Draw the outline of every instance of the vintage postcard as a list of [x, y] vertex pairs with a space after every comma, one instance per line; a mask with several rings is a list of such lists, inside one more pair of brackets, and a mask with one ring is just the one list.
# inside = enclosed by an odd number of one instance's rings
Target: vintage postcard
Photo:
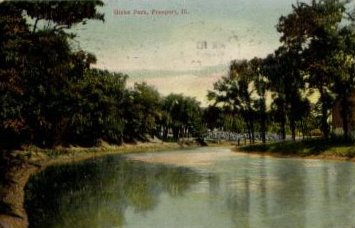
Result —
[[0, 228], [295, 228], [355, 228], [355, 20], [354, 1], [348, 0], [89, 0], [0, 0]]

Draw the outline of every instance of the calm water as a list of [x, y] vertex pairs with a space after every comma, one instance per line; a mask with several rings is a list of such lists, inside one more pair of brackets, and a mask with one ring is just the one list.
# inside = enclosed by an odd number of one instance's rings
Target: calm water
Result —
[[266, 157], [232, 153], [227, 148], [199, 148], [191, 150], [122, 156], [109, 156], [71, 165], [51, 167], [33, 177], [26, 187], [26, 207], [32, 228], [42, 227], [51, 228], [216, 228], [294, 228], [355, 228], [355, 167], [353, 163]]

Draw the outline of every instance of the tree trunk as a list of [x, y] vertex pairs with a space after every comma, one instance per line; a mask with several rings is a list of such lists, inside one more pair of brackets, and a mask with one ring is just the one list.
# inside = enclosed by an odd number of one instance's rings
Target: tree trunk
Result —
[[246, 121], [247, 128], [247, 132], [249, 139], [249, 143], [252, 144], [252, 142], [251, 129], [249, 120]]
[[295, 141], [296, 139], [296, 126], [294, 118], [292, 118], [294, 117], [290, 118], [290, 125], [292, 136], [292, 140]]
[[281, 126], [281, 138], [284, 142], [286, 138], [286, 120], [284, 120], [286, 119], [282, 120], [280, 124]]
[[300, 124], [301, 124], [302, 139], [303, 141], [305, 138], [305, 129], [304, 122], [302, 119]]
[[320, 99], [322, 103], [322, 107], [321, 124], [321, 131], [323, 132], [323, 136], [326, 138], [329, 138], [329, 126], [327, 121], [328, 117], [328, 107], [326, 101], [325, 93], [322, 87], [319, 89], [320, 95]]
[[262, 130], [261, 135], [262, 139], [262, 143], [264, 143], [265, 145], [266, 141], [266, 121], [262, 120], [262, 127], [261, 125]]
[[255, 142], [254, 128], [254, 124], [253, 120], [250, 121], [251, 133], [251, 143], [254, 144]]
[[266, 125], [266, 120], [267, 120], [265, 112], [263, 112], [261, 120], [261, 132], [262, 142], [265, 143], [266, 143], [266, 130], [267, 132]]
[[349, 103], [346, 97], [343, 97], [341, 100], [341, 113], [343, 129], [344, 137], [347, 138], [349, 137], [349, 125], [348, 113]]
[[163, 138], [166, 139], [168, 138], [168, 133], [169, 129], [166, 125], [164, 128], [163, 126]]
[[178, 141], [179, 137], [179, 127], [173, 127], [172, 131], [173, 129], [173, 136], [176, 141]]

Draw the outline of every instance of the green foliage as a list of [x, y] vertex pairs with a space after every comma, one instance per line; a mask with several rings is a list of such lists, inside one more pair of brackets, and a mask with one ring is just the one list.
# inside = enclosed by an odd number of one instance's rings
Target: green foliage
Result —
[[[125, 141], [147, 140], [156, 136], [166, 140], [172, 135], [174, 140], [190, 137], [203, 137], [208, 129], [217, 129], [238, 132], [247, 132], [253, 144], [255, 131], [261, 132], [263, 143], [268, 129], [278, 131], [284, 140], [287, 133], [291, 133], [294, 140], [301, 133], [303, 137], [311, 134], [313, 129], [320, 129], [325, 137], [330, 136], [330, 127], [328, 119], [335, 100], [340, 103], [345, 137], [350, 135], [348, 127], [354, 106], [348, 97], [355, 92], [355, 38], [354, 20], [347, 8], [348, 1], [332, 0], [314, 0], [310, 3], [297, 2], [289, 15], [280, 17], [277, 28], [281, 35], [281, 46], [272, 54], [263, 59], [257, 58], [231, 62], [228, 75], [222, 78], [214, 84], [214, 90], [208, 92], [208, 98], [215, 103], [206, 109], [202, 109], [196, 99], [178, 94], [171, 94], [163, 98], [155, 88], [144, 83], [135, 84], [133, 88], [126, 88], [127, 75], [90, 68], [97, 61], [94, 55], [72, 48], [71, 41], [75, 36], [70, 29], [73, 25], [85, 24], [87, 20], [104, 20], [104, 15], [97, 12], [96, 8], [104, 4], [100, 1], [2, 1], [0, 5], [0, 146], [12, 148], [27, 144], [45, 147], [74, 144], [92, 146], [103, 140], [112, 143], [119, 144]], [[307, 97], [310, 91], [317, 91], [320, 95], [317, 104], [311, 104]], [[271, 96], [272, 102], [268, 106], [267, 98]]]
[[65, 142], [91, 145], [96, 144], [101, 140], [102, 140], [112, 143], [122, 143], [125, 125], [123, 115], [123, 105], [125, 94], [125, 86], [127, 75], [119, 74], [101, 70], [91, 69], [85, 75], [83, 79], [77, 81], [71, 88], [71, 99], [72, 101], [70, 106], [73, 113], [72, 117], [70, 119]]
[[126, 121], [127, 126], [125, 130], [125, 136], [127, 140], [131, 141], [135, 139], [147, 140], [147, 136], [153, 137], [156, 133], [157, 125], [158, 121], [161, 117], [160, 105], [161, 101], [160, 95], [154, 87], [150, 86], [145, 83], [140, 84], [136, 83], [133, 89], [126, 91], [126, 96], [123, 105], [125, 108], [124, 114]]
[[[314, 129], [321, 129], [324, 137], [329, 137], [330, 133], [329, 119], [335, 100], [340, 106], [340, 112], [345, 137], [350, 136], [349, 125], [352, 120], [354, 105], [350, 98], [355, 93], [355, 45], [354, 12], [349, 11], [347, 5], [350, 1], [332, 0], [313, 0], [309, 3], [299, 2], [292, 6], [292, 12], [286, 16], [281, 16], [277, 25], [277, 29], [281, 34], [281, 46], [271, 54], [264, 59], [255, 58], [251, 60], [234, 61], [230, 62], [230, 71], [228, 76], [224, 77], [214, 84], [214, 91], [208, 92], [208, 98], [229, 111], [232, 115], [242, 117], [251, 138], [253, 139], [253, 132], [258, 127], [263, 134], [268, 130], [267, 123], [281, 135], [282, 139], [286, 139], [286, 134], [290, 133], [295, 141], [298, 129], [305, 138]], [[319, 93], [319, 99], [316, 105], [312, 104], [306, 97], [315, 91]], [[270, 106], [266, 106], [266, 98], [269, 93], [272, 101]]]
[[147, 135], [156, 136], [157, 122], [162, 116], [160, 95], [155, 89], [145, 84], [136, 84], [133, 89], [126, 89], [126, 75], [91, 68], [90, 65], [96, 62], [95, 56], [80, 50], [74, 51], [69, 42], [76, 35], [70, 32], [70, 27], [78, 23], [85, 24], [88, 19], [103, 20], [103, 15], [96, 12], [96, 7], [104, 5], [101, 1], [37, 1], [15, 2], [5, 1], [0, 4], [0, 27], [1, 33], [0, 50], [0, 59], [2, 63], [0, 67], [1, 92], [0, 127], [1, 146], [13, 147], [28, 143], [43, 147], [49, 147], [72, 144], [89, 146], [96, 145], [102, 140], [112, 143], [120, 144], [125, 140], [145, 140]]
[[174, 140], [178, 140], [181, 136], [183, 138], [192, 136], [201, 137], [206, 130], [204, 125], [202, 121], [202, 110], [200, 107], [200, 103], [194, 98], [189, 97], [185, 97], [180, 94], [170, 94], [163, 100], [162, 105], [162, 109], [165, 114], [162, 125], [163, 135], [164, 138], [167, 138], [168, 132], [172, 132]]
[[290, 49], [298, 50], [303, 55], [298, 59], [302, 62], [300, 67], [305, 73], [304, 78], [309, 84], [310, 88], [318, 90], [320, 94], [319, 100], [322, 106], [321, 128], [325, 137], [329, 137], [329, 126], [327, 120], [333, 103], [328, 99], [334, 96], [341, 101], [341, 114], [343, 121], [344, 136], [348, 136], [348, 123], [350, 108], [351, 105], [348, 99], [351, 94], [355, 91], [354, 76], [353, 70], [354, 66], [354, 28], [352, 24], [354, 20], [352, 13], [347, 10], [347, 4], [351, 1], [329, 0], [313, 0], [310, 4], [299, 2], [293, 6], [293, 12], [287, 16], [282, 16], [277, 27], [278, 31], [282, 33], [281, 40], [284, 46]]
[[[214, 84], [214, 91], [209, 91], [208, 96], [209, 100], [212, 100], [216, 103], [213, 105], [222, 105], [225, 115], [232, 121], [228, 121], [234, 127], [224, 126], [226, 130], [231, 130], [239, 133], [241, 129], [245, 128], [250, 138], [250, 142], [254, 142], [254, 137], [255, 125], [257, 125], [256, 121], [260, 119], [260, 129], [262, 133], [264, 143], [267, 129], [266, 123], [267, 119], [266, 94], [269, 86], [268, 80], [264, 74], [262, 67], [262, 60], [255, 58], [249, 61], [245, 60], [241, 61], [231, 61], [229, 75], [221, 79]], [[244, 120], [244, 124], [239, 123], [241, 118]]]
[[20, 73], [24, 66], [22, 63], [24, 58], [23, 49], [29, 43], [26, 39], [29, 35], [28, 26], [19, 9], [10, 4], [4, 2], [0, 4], [0, 137], [5, 143], [0, 143], [0, 147], [12, 147], [16, 146], [18, 140], [22, 140], [26, 128], [21, 113], [22, 105], [21, 98], [23, 95], [23, 89], [21, 83], [21, 77]]
[[[79, 2], [51, 1], [29, 1], [25, 2], [9, 1], [2, 1], [0, 5], [0, 28], [1, 32], [0, 51], [0, 98], [1, 102], [0, 113], [0, 125], [1, 147], [10, 148], [17, 147], [24, 143], [33, 143], [40, 146], [49, 147], [63, 143], [67, 132], [74, 115], [73, 103], [78, 102], [72, 89], [78, 86], [79, 82], [83, 80], [91, 64], [95, 62], [95, 57], [82, 51], [73, 51], [68, 43], [73, 34], [68, 34], [63, 30], [88, 19], [103, 19], [102, 15], [96, 13], [96, 6], [102, 6], [102, 1]], [[45, 27], [37, 28], [37, 23], [41, 20], [48, 22]], [[35, 20], [35, 25], [30, 24], [29, 17]]]
[[[54, 147], [58, 145], [72, 145], [91, 146], [99, 144], [102, 140], [111, 143], [119, 144], [125, 141], [146, 140], [150, 137], [160, 135], [160, 128], [165, 117], [165, 125], [172, 121], [172, 113], [162, 110], [162, 99], [156, 89], [143, 83], [137, 84], [131, 89], [126, 88], [127, 75], [109, 72], [105, 70], [92, 69], [91, 65], [96, 62], [95, 56], [82, 50], [73, 50], [70, 40], [76, 36], [69, 30], [75, 24], [85, 24], [89, 19], [104, 20], [103, 15], [97, 12], [96, 8], [104, 4], [100, 1], [2, 1], [0, 5], [0, 102], [0, 147], [14, 148], [26, 144], [33, 144], [40, 147]], [[196, 124], [200, 113], [199, 105], [194, 99], [182, 97], [184, 106], [179, 121], [193, 133], [198, 132], [200, 124]]]

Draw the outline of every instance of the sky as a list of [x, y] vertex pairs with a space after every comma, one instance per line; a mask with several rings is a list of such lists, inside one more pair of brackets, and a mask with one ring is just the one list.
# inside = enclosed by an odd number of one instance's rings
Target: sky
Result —
[[82, 49], [93, 53], [97, 56], [98, 62], [94, 67], [129, 74], [128, 86], [132, 86], [136, 82], [146, 82], [154, 87], [165, 96], [171, 93], [181, 93], [185, 95], [195, 97], [205, 106], [208, 102], [206, 98], [207, 90], [213, 90], [213, 83], [228, 72], [228, 66], [231, 60], [240, 59], [250, 59], [254, 57], [264, 57], [275, 50], [279, 45], [279, 35], [276, 30], [276, 25], [280, 16], [290, 14], [294, 0], [105, 0], [105, 5], [99, 10], [105, 14], [105, 22], [97, 21], [90, 21], [85, 25], [81, 25], [74, 28], [78, 35], [76, 39]]

